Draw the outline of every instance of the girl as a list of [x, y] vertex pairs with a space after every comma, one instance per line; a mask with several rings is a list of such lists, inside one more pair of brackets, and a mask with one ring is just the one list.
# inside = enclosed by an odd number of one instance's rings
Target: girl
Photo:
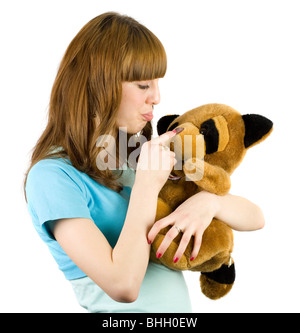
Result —
[[[154, 224], [157, 197], [175, 162], [174, 153], [161, 147], [176, 133], [170, 132], [151, 140], [153, 108], [160, 100], [158, 81], [166, 73], [166, 54], [161, 42], [148, 29], [131, 18], [114, 13], [105, 13], [88, 22], [71, 42], [61, 62], [53, 87], [50, 100], [48, 123], [33, 151], [31, 162], [25, 181], [26, 198], [35, 228], [48, 247], [62, 272], [72, 285], [80, 304], [90, 312], [192, 312], [186, 284], [181, 272], [173, 271], [149, 261], [150, 244], [160, 229], [168, 225], [174, 225], [159, 248], [159, 255], [163, 255], [171, 240], [177, 236], [179, 227], [184, 233], [175, 257], [180, 259], [191, 237], [195, 238], [192, 256], [196, 256], [200, 248], [202, 234], [214, 216], [224, 221], [235, 230], [254, 230], [264, 226], [264, 218], [259, 208], [245, 199], [230, 195], [219, 197], [204, 191], [189, 199], [166, 218]], [[121, 144], [135, 138], [138, 132], [149, 141], [142, 144], [136, 171], [128, 166], [128, 156], [132, 149], [124, 156]], [[161, 167], [151, 165], [150, 160], [161, 160]], [[112, 171], [108, 160], [116, 162], [117, 169]], [[114, 140], [105, 142], [106, 135]]]

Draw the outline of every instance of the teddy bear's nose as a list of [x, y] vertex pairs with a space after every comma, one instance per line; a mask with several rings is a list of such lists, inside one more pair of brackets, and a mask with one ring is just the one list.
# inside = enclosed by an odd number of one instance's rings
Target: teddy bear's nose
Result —
[[193, 126], [185, 126], [179, 125], [183, 129], [176, 135], [171, 139], [170, 149], [175, 152], [176, 160], [179, 161], [183, 161], [194, 157], [202, 159], [204, 156], [205, 147], [203, 135], [200, 135], [197, 127]]

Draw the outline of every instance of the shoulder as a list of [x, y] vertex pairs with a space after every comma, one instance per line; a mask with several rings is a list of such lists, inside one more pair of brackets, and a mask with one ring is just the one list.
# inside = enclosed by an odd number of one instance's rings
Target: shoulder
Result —
[[25, 188], [28, 208], [37, 225], [41, 225], [46, 222], [66, 218], [82, 217], [91, 219], [86, 190], [81, 178], [80, 172], [67, 161], [62, 159], [46, 159], [38, 162], [29, 171]]
[[28, 174], [26, 184], [26, 189], [27, 191], [33, 188], [45, 187], [52, 188], [56, 186], [69, 183], [81, 188], [83, 187], [81, 172], [74, 168], [68, 160], [60, 158], [54, 158], [52, 159], [45, 159], [38, 162], [31, 168]]
[[74, 168], [68, 160], [60, 158], [54, 158], [52, 159], [45, 159], [38, 162], [31, 168], [28, 174], [28, 179], [33, 180], [31, 179], [40, 178], [44, 179], [44, 177], [64, 175], [74, 175], [78, 174], [78, 176], [80, 172]]
[[57, 158], [49, 158], [41, 160], [34, 165], [32, 167], [29, 173], [29, 174], [32, 173], [44, 172], [52, 170], [64, 169], [73, 168], [71, 164], [67, 159]]

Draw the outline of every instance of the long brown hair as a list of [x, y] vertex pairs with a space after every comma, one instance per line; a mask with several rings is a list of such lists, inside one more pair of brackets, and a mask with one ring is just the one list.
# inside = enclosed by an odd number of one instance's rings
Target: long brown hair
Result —
[[[99, 149], [96, 145], [97, 138], [104, 134], [115, 132], [117, 111], [120, 104], [122, 92], [122, 82], [129, 81], [149, 80], [165, 76], [167, 61], [165, 51], [161, 43], [155, 35], [145, 27], [130, 17], [111, 12], [107, 12], [94, 18], [83, 27], [71, 42], [66, 51], [60, 65], [51, 93], [47, 126], [34, 147], [29, 168], [25, 176], [25, 186], [29, 170], [39, 161], [46, 158], [67, 157], [75, 168], [87, 174], [100, 183], [114, 190], [121, 190], [110, 170], [98, 170], [96, 160]], [[149, 139], [152, 133], [151, 122], [147, 124], [141, 133]], [[95, 117], [99, 120], [96, 127]]]

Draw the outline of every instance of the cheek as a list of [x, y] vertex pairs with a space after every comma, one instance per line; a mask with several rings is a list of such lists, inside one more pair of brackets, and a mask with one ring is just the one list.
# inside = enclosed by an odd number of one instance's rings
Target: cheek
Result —
[[116, 123], [117, 127], [125, 127], [128, 133], [130, 133], [130, 134], [139, 132], [145, 125], [145, 123], [140, 120], [139, 117], [138, 113], [130, 108], [126, 109], [121, 109], [118, 114]]
[[125, 126], [129, 123], [130, 123], [136, 119], [136, 117], [137, 117], [135, 112], [133, 112], [131, 108], [122, 108], [124, 109], [120, 109], [117, 116], [117, 123], [119, 123], [124, 126]]
[[137, 118], [141, 108], [142, 108], [143, 104], [143, 103], [142, 99], [137, 96], [127, 96], [127, 98], [122, 100], [119, 108], [118, 115], [117, 117], [121, 119], [133, 120], [133, 121]]

